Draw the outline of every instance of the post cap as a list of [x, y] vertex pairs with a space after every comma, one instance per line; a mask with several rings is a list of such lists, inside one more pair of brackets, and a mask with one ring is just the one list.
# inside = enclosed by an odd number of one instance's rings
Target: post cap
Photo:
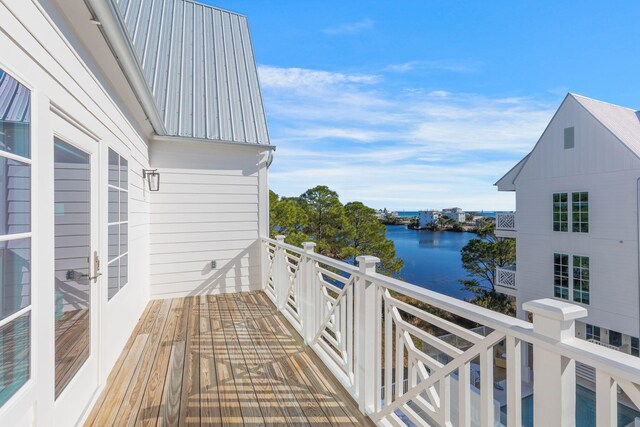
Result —
[[284, 242], [285, 238], [287, 237], [283, 235], [278, 235], [276, 236], [275, 237], [276, 241], [280, 242]]
[[314, 242], [303, 242], [302, 245], [303, 247], [306, 252], [313, 252], [315, 247], [318, 245]]
[[586, 317], [588, 313], [587, 309], [577, 305], [548, 298], [545, 298], [526, 302], [522, 305], [523, 310], [530, 312], [535, 315], [561, 321], [568, 321]]
[[380, 262], [379, 258], [374, 256], [362, 255], [364, 256], [359, 256], [355, 259], [358, 263], [360, 270], [363, 271], [374, 269], [375, 271], [376, 264]]

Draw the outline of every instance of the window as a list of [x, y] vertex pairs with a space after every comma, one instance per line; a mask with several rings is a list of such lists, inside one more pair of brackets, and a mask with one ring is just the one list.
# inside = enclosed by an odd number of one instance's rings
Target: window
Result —
[[128, 282], [128, 161], [113, 150], [109, 148], [108, 215], [108, 300], [116, 295]]
[[30, 128], [30, 90], [0, 69], [0, 235], [3, 239], [0, 243], [0, 406], [4, 405], [30, 378], [31, 339], [31, 191]]
[[568, 232], [568, 193], [554, 193], [553, 196], [553, 231]]
[[564, 149], [570, 149], [574, 148], [575, 140], [575, 131], [574, 127], [569, 127], [564, 129]]
[[599, 342], [600, 342], [601, 334], [600, 327], [591, 325], [590, 324], [586, 324], [586, 339], [589, 340], [593, 340]]
[[640, 356], [640, 341], [638, 337], [631, 337], [631, 354], [636, 357]]
[[569, 299], [569, 256], [566, 254], [560, 254], [554, 253], [554, 296], [558, 298]]
[[573, 300], [580, 303], [589, 304], [589, 257], [581, 256], [573, 256]]
[[574, 192], [572, 195], [572, 232], [589, 232], [588, 196], [588, 192]]
[[609, 344], [616, 347], [621, 347], [622, 345], [622, 335], [621, 333], [616, 331], [610, 330], [609, 333]]

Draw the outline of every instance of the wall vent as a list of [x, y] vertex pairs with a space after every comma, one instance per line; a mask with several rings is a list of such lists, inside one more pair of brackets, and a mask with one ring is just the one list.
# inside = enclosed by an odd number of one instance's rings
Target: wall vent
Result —
[[564, 129], [564, 149], [570, 149], [574, 148], [575, 140], [575, 136], [574, 127], [569, 127]]

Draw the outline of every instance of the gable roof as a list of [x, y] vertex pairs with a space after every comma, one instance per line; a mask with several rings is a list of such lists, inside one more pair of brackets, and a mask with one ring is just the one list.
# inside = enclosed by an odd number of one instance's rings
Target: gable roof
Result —
[[635, 110], [574, 94], [569, 94], [595, 118], [610, 131], [633, 152], [640, 157], [640, 111]]
[[[640, 112], [632, 109], [596, 100], [569, 92], [558, 109], [558, 111], [568, 99], [573, 99], [580, 105], [593, 117], [606, 128], [635, 155], [640, 157]], [[499, 180], [494, 185], [498, 186], [498, 191], [515, 191], [515, 181], [517, 177], [526, 164], [531, 154], [535, 149], [540, 140], [538, 141], [531, 152], [526, 156]]]
[[246, 17], [190, 0], [87, 0], [104, 34], [146, 113], [157, 135], [250, 144], [269, 144], [269, 137], [256, 65]]

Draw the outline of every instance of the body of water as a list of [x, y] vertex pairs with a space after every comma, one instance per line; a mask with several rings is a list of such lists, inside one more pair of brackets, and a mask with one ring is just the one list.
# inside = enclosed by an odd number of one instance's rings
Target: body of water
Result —
[[437, 232], [422, 230], [409, 230], [406, 226], [390, 225], [387, 229], [387, 238], [394, 240], [397, 256], [404, 260], [404, 267], [401, 273], [401, 279], [407, 282], [447, 295], [460, 299], [468, 299], [474, 295], [463, 290], [459, 280], [467, 278], [466, 272], [462, 267], [460, 251], [475, 234], [471, 233], [446, 232]]
[[[402, 218], [407, 218], [414, 217], [418, 216], [418, 211], [397, 211], [398, 216]], [[477, 215], [481, 215], [482, 216], [495, 218], [496, 216], [496, 212], [494, 211], [474, 211]]]

